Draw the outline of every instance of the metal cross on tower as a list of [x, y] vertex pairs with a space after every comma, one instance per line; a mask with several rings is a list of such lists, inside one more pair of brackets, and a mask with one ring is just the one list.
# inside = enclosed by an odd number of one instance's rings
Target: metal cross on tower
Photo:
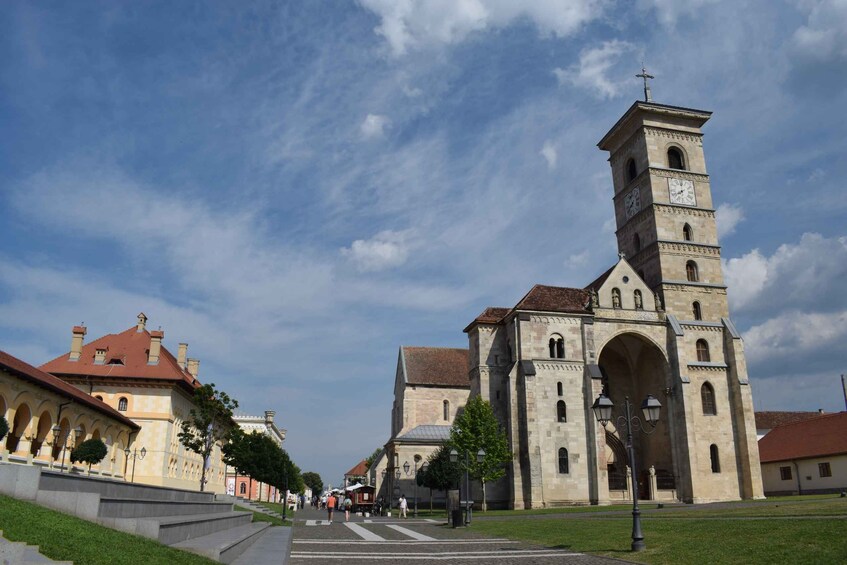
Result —
[[643, 79], [644, 85], [644, 93], [646, 102], [652, 102], [651, 90], [647, 79], [654, 79], [654, 76], [647, 73], [646, 69], [642, 62], [642, 72], [634, 76]]

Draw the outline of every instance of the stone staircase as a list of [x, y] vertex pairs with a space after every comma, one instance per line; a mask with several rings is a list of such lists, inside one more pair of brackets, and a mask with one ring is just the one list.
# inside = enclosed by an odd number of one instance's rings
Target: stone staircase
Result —
[[233, 502], [222, 500], [216, 502], [214, 493], [191, 491], [128, 483], [121, 481], [58, 473], [23, 465], [0, 465], [0, 492], [80, 517], [108, 527], [154, 539], [164, 544], [203, 555], [224, 563], [232, 562], [262, 535], [270, 524], [252, 522], [252, 513], [233, 511]]
[[38, 546], [31, 546], [21, 542], [12, 542], [3, 538], [3, 532], [0, 530], [0, 565], [24, 565], [44, 563], [49, 563], [65, 565], [73, 565], [73, 563], [68, 561], [56, 562], [40, 554]]
[[230, 503], [240, 507], [248, 508], [252, 511], [282, 519], [282, 514], [274, 511], [254, 501], [240, 497], [229, 495], [223, 495], [219, 494], [215, 496], [215, 500]]

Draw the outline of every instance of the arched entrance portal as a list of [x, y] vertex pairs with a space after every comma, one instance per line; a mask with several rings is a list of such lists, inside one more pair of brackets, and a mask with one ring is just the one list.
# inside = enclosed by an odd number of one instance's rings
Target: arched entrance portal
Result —
[[662, 478], [660, 489], [673, 489], [674, 466], [672, 441], [669, 431], [669, 404], [665, 391], [672, 387], [671, 371], [665, 355], [654, 343], [636, 333], [625, 333], [615, 337], [604, 345], [599, 357], [599, 364], [603, 379], [603, 390], [615, 405], [614, 418], [606, 427], [607, 460], [610, 491], [626, 490], [625, 470], [628, 463], [625, 448], [627, 433], [625, 425], [618, 426], [617, 417], [624, 415], [625, 398], [629, 397], [633, 410], [632, 415], [644, 420], [640, 407], [643, 400], [649, 393], [661, 401], [663, 405], [659, 423], [654, 431], [649, 435], [633, 430], [633, 444], [635, 452], [637, 469], [633, 471], [632, 480], [639, 480], [639, 498], [651, 498], [649, 475], [651, 465], [655, 470], [656, 476]]

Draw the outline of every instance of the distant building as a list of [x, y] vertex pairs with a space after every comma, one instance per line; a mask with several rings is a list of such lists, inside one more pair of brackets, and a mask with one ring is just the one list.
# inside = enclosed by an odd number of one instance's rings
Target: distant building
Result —
[[[226, 486], [228, 494], [254, 500], [275, 500], [279, 497], [276, 488], [252, 479], [251, 477], [237, 474], [231, 467], [227, 467], [226, 474]], [[274, 422], [275, 411], [268, 410], [264, 412], [264, 416], [257, 416], [241, 414], [236, 414], [233, 419], [247, 435], [256, 432], [265, 434], [269, 437], [281, 448], [286, 436], [286, 430], [278, 428]]]
[[760, 440], [769, 432], [776, 427], [787, 424], [817, 418], [825, 413], [821, 410], [813, 412], [801, 411], [767, 411], [755, 412], [755, 418], [757, 433], [757, 439]]
[[847, 422], [847, 411], [792, 422], [775, 427], [758, 442], [764, 491], [766, 495], [829, 493], [847, 490]]
[[0, 415], [4, 415], [9, 424], [9, 433], [0, 444], [0, 462], [22, 463], [57, 469], [87, 471], [87, 465], [70, 463], [70, 451], [76, 445], [88, 439], [99, 438], [106, 444], [108, 451], [104, 460], [91, 468], [91, 474], [106, 477], [123, 478], [128, 465], [124, 453], [130, 437], [138, 433], [139, 426], [123, 414], [101, 401], [5, 352], [0, 351]]
[[[85, 345], [84, 340], [87, 330], [83, 325], [72, 328], [71, 350], [41, 366], [41, 370], [49, 373], [106, 404], [141, 427], [140, 431], [132, 435], [128, 445], [132, 449], [129, 474], [135, 481], [147, 484], [195, 490], [199, 489], [204, 462], [199, 455], [184, 448], [178, 438], [182, 423], [191, 416], [194, 390], [201, 385], [198, 380], [199, 360], [187, 358], [187, 343], [180, 343], [176, 357], [162, 344], [164, 330], [149, 331], [146, 327], [147, 317], [142, 313], [137, 316], [137, 324], [118, 334], [107, 334]], [[206, 475], [206, 490], [224, 493], [224, 467], [221, 457], [220, 445], [214, 445]]]
[[360, 478], [363, 484], [369, 484], [367, 461], [364, 459], [344, 474], [344, 487], [357, 483]]

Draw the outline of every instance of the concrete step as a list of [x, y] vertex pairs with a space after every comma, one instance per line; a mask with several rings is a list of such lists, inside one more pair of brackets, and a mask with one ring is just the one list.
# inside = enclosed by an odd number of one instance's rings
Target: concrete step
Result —
[[291, 544], [292, 528], [288, 527], [273, 527], [267, 531], [231, 564], [236, 565], [278, 565], [286, 563], [290, 553]]
[[172, 544], [170, 546], [206, 556], [223, 563], [230, 563], [236, 559], [263, 537], [270, 526], [268, 523], [257, 522], [217, 532], [204, 536]]
[[225, 513], [233, 511], [233, 504], [224, 502], [173, 502], [119, 498], [100, 498], [98, 517], [105, 518], [109, 517], [122, 518], [175, 516]]
[[109, 527], [136, 534], [156, 540], [163, 544], [170, 545], [183, 541], [204, 536], [224, 530], [250, 524], [252, 520], [252, 513], [246, 512], [220, 513], [183, 516], [170, 516], [135, 518], [101, 518], [97, 521]]
[[214, 493], [185, 490], [138, 484], [117, 480], [74, 475], [46, 470], [42, 470], [37, 490], [97, 493], [104, 497], [171, 501], [172, 502], [213, 502], [215, 497]]

